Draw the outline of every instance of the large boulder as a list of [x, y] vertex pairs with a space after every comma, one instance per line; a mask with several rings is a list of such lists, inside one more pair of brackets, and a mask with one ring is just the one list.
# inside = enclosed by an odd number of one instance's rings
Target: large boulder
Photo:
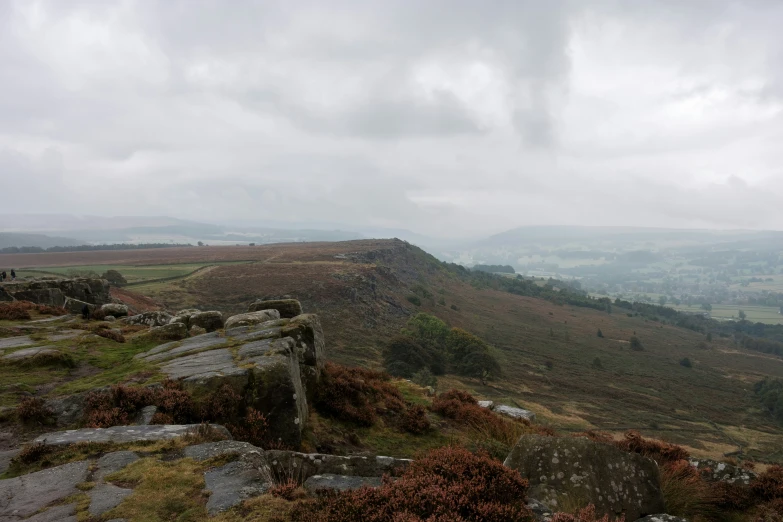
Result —
[[224, 325], [226, 329], [242, 326], [250, 326], [266, 322], [272, 320], [280, 319], [280, 313], [276, 310], [262, 310], [260, 311], [238, 314], [230, 317], [226, 320]]
[[74, 279], [44, 279], [7, 283], [3, 285], [4, 295], [3, 300], [7, 300], [8, 296], [16, 300], [23, 300], [51, 306], [63, 306], [67, 297], [95, 305], [100, 305], [112, 301], [109, 292], [109, 283], [102, 279], [76, 278]]
[[178, 312], [175, 315], [170, 321], [172, 323], [182, 323], [189, 329], [194, 326], [197, 326], [204, 329], [208, 332], [212, 332], [223, 328], [223, 316], [221, 312], [217, 311], [203, 311], [196, 309], [186, 309]]
[[247, 312], [253, 312], [273, 309], [278, 311], [281, 318], [292, 318], [303, 313], [302, 307], [299, 301], [295, 299], [285, 299], [265, 300], [259, 299], [250, 305]]
[[189, 336], [187, 327], [181, 323], [172, 323], [161, 326], [154, 327], [137, 338], [140, 341], [154, 340], [157, 341], [175, 341], [184, 339]]
[[125, 322], [130, 325], [142, 325], [150, 327], [157, 327], [167, 325], [172, 320], [172, 315], [164, 311], [150, 311], [128, 317]]
[[758, 475], [754, 472], [728, 463], [715, 461], [708, 459], [699, 459], [693, 458], [689, 460], [690, 465], [698, 469], [702, 477], [712, 482], [725, 482], [731, 484], [741, 484], [746, 486], [750, 484], [752, 480]]
[[600, 443], [581, 437], [550, 437], [534, 435], [523, 435], [504, 462], [506, 466], [519, 471], [530, 483], [529, 496], [542, 502], [555, 510], [560, 504], [578, 502], [594, 504], [600, 514], [618, 515], [625, 514], [627, 520], [634, 520], [647, 515], [665, 512], [665, 508], [661, 491], [658, 467], [654, 461], [638, 454], [625, 452], [611, 445]]
[[307, 391], [314, 390], [323, 365], [324, 351], [323, 334], [317, 316], [304, 316], [293, 319], [278, 319], [276, 310], [241, 315], [253, 315], [252, 320], [268, 319], [262, 323], [243, 326], [227, 327], [224, 332], [213, 332], [158, 346], [136, 357], [148, 363], [158, 365], [159, 371], [171, 379], [179, 380], [196, 398], [205, 396], [227, 386], [242, 397], [243, 402], [263, 414], [267, 418], [270, 438], [296, 448], [301, 444], [302, 431], [308, 416]]
[[116, 318], [119, 317], [124, 317], [129, 315], [129, 310], [127, 306], [122, 304], [113, 303], [102, 304], [101, 309], [106, 315], [110, 315]]

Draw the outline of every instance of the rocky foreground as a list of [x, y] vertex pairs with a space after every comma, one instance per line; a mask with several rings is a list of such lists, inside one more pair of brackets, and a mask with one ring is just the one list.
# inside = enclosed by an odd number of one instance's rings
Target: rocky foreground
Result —
[[[381, 477], [402, 477], [412, 460], [376, 455], [338, 455], [300, 452], [315, 398], [325, 384], [326, 344], [318, 316], [304, 313], [298, 301], [289, 299], [258, 301], [245, 313], [225, 318], [219, 311], [184, 310], [173, 314], [158, 311], [136, 314], [122, 303], [111, 302], [105, 283], [88, 280], [17, 286], [1, 293], [10, 304], [24, 300], [65, 308], [61, 316], [17, 323], [0, 337], [0, 363], [24, 374], [75, 366], [69, 347], [94, 342], [133, 343], [140, 348], [128, 364], [128, 375], [117, 374], [118, 381], [134, 383], [131, 388], [103, 386], [75, 393], [22, 394], [21, 405], [4, 413], [22, 424], [32, 419], [35, 427], [16, 432], [20, 445], [0, 452], [0, 495], [0, 521], [165, 520], [161, 516], [144, 512], [145, 496], [152, 494], [149, 476], [167, 476], [166, 490], [177, 491], [172, 482], [203, 499], [204, 516], [241, 520], [242, 507], [254, 499], [265, 499], [289, 483], [317, 499], [326, 492], [385, 487]], [[657, 461], [600, 440], [527, 434], [520, 437], [502, 465], [527, 480], [525, 510], [534, 520], [552, 520], [556, 511], [578, 505], [593, 505], [599, 514], [624, 516], [627, 521], [667, 521], [684, 520], [662, 514], [667, 508], [661, 488], [661, 475]], [[692, 464], [709, 470], [716, 482], [749, 484], [756, 474], [727, 465], [700, 461]], [[526, 425], [533, 416], [524, 410], [484, 403]], [[210, 417], [222, 423], [185, 422]], [[88, 309], [92, 320], [74, 316]], [[233, 440], [238, 435], [257, 443]]]

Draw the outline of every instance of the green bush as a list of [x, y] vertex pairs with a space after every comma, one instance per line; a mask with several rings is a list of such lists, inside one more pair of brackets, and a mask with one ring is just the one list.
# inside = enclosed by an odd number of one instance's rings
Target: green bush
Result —
[[416, 306], [421, 306], [422, 303], [420, 298], [418, 296], [414, 295], [409, 295], [407, 298], [408, 301]]
[[638, 337], [634, 336], [633, 335], [630, 339], [630, 348], [635, 351], [642, 351], [645, 349], [644, 348]]
[[689, 358], [687, 357], [684, 358], [679, 361], [679, 363], [680, 365], [687, 368], [691, 368], [692, 366], [692, 364]]

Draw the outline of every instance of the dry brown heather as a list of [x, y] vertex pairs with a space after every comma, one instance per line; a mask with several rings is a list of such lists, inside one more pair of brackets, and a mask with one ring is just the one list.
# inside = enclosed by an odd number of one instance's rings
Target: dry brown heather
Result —
[[[306, 311], [320, 314], [326, 332], [330, 359], [343, 363], [379, 367], [382, 345], [404, 325], [410, 315], [422, 310], [484, 338], [496, 347], [505, 376], [484, 386], [475, 380], [450, 376], [440, 378], [439, 389], [467, 388], [484, 397], [533, 409], [541, 419], [563, 431], [595, 429], [619, 433], [631, 428], [690, 447], [693, 454], [715, 456], [741, 448], [753, 457], [783, 462], [783, 429], [775, 424], [760, 409], [752, 394], [752, 384], [767, 375], [783, 378], [783, 359], [738, 349], [726, 339], [716, 338], [707, 349], [699, 348], [703, 334], [629, 316], [616, 307], [612, 314], [472, 287], [439, 267], [430, 256], [401, 242], [374, 240], [333, 243], [292, 244], [251, 247], [213, 247], [140, 251], [17, 255], [16, 265], [38, 267], [71, 264], [150, 264], [256, 260], [249, 264], [216, 266], [188, 278], [131, 288], [174, 309], [193, 306], [239, 313], [258, 297], [290, 294], [300, 299]], [[417, 307], [406, 300], [418, 284], [433, 295]], [[630, 351], [628, 341], [635, 334], [646, 350]], [[694, 363], [690, 369], [678, 363], [685, 356]], [[601, 360], [601, 370], [592, 366], [596, 356]], [[599, 327], [605, 338], [596, 337]]]

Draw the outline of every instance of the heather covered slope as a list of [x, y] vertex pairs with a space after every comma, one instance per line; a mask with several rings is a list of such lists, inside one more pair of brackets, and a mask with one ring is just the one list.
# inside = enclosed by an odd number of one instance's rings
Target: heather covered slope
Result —
[[[338, 362], [380, 367], [382, 349], [416, 312], [424, 311], [476, 334], [494, 346], [504, 374], [484, 386], [478, 380], [452, 376], [440, 377], [438, 388], [465, 387], [484, 397], [518, 404], [536, 412], [541, 420], [564, 430], [600, 429], [618, 432], [631, 428], [691, 446], [697, 451], [714, 456], [741, 450], [759, 459], [783, 461], [783, 430], [762, 410], [753, 393], [753, 384], [766, 376], [783, 377], [783, 358], [738, 349], [730, 339], [716, 336], [708, 343], [704, 334], [627, 315], [628, 311], [614, 306], [612, 313], [580, 306], [558, 305], [546, 300], [487, 289], [469, 281], [419, 249], [400, 241], [392, 240], [218, 248], [188, 249], [180, 262], [174, 253], [152, 252], [147, 259], [139, 251], [121, 262], [135, 264], [231, 261], [245, 260], [249, 263], [215, 266], [186, 278], [132, 287], [133, 291], [149, 296], [175, 310], [192, 306], [232, 313], [245, 311], [249, 303], [260, 297], [291, 295], [301, 300], [305, 309], [319, 314], [330, 345], [329, 358]], [[629, 341], [635, 334], [645, 350], [631, 351]], [[105, 261], [97, 257], [79, 260], [94, 265]], [[686, 357], [691, 363], [690, 369], [679, 363]]]

